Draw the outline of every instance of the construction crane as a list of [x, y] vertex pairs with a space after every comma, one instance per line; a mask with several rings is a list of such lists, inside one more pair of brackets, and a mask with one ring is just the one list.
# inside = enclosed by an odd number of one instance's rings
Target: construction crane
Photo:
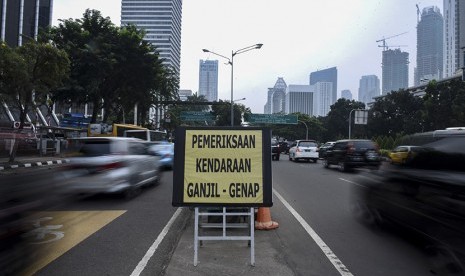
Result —
[[404, 32], [399, 34], [398, 34], [385, 38], [383, 36], [383, 38], [376, 41], [377, 43], [382, 42], [382, 45], [378, 45], [378, 47], [383, 47], [383, 51], [385, 51], [389, 48], [387, 47], [404, 47], [407, 45], [391, 46], [386, 45], [386, 40], [389, 39], [402, 35], [407, 33], [408, 32]]

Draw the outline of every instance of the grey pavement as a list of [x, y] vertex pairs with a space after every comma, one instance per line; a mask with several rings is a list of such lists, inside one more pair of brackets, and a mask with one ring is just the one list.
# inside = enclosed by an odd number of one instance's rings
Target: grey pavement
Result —
[[[280, 275], [284, 276], [289, 275], [295, 275], [280, 253], [279, 237], [277, 230], [265, 230], [255, 231], [255, 266], [251, 266], [251, 249], [248, 245], [248, 241], [203, 241], [202, 246], [199, 246], [197, 266], [194, 266], [194, 214], [184, 230], [167, 268], [164, 274], [168, 276], [189, 275], [197, 276], [238, 275]], [[226, 235], [233, 236], [244, 235], [244, 229], [228, 229]], [[214, 229], [204, 233], [201, 235], [222, 235], [222, 229]]]

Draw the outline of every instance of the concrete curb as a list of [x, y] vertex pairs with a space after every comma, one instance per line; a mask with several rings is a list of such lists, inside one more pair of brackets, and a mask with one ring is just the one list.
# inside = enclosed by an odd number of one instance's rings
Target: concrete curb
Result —
[[16, 164], [0, 165], [0, 171], [3, 170], [9, 169], [24, 168], [41, 166], [45, 166], [59, 164], [64, 164], [69, 162], [69, 159], [61, 159], [57, 160], [53, 160], [41, 161], [25, 163]]

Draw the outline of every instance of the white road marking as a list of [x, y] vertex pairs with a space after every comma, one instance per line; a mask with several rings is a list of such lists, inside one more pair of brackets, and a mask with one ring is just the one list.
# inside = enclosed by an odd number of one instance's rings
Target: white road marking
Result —
[[320, 248], [328, 259], [342, 276], [353, 276], [353, 275], [337, 256], [333, 252], [329, 247], [319, 236], [311, 227], [300, 215], [277, 191], [273, 188], [273, 192], [290, 212], [298, 221], [310, 236]]
[[131, 274], [131, 276], [136, 276], [140, 275], [145, 268], [148, 262], [151, 258], [162, 241], [170, 229], [172, 225], [181, 212], [183, 208], [178, 208], [169, 221], [165, 226], [154, 242], [148, 250], [137, 266]]
[[342, 178], [338, 178], [341, 180], [352, 184], [357, 185], [361, 187], [367, 188], [367, 187], [361, 184]]

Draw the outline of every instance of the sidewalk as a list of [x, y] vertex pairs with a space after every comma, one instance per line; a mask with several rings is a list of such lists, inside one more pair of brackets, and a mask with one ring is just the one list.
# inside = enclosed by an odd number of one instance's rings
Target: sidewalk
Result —
[[15, 158], [14, 162], [10, 163], [8, 157], [0, 157], [0, 171], [10, 169], [39, 166], [44, 166], [57, 164], [61, 164], [69, 162], [69, 159], [63, 157], [57, 156], [42, 156], [36, 155], [38, 156], [19, 156]]
[[[233, 276], [242, 275], [279, 275], [281, 276], [294, 275], [293, 271], [289, 268], [279, 252], [279, 244], [275, 241], [279, 240], [277, 231], [273, 230], [267, 231], [255, 231], [255, 266], [251, 266], [251, 250], [246, 241], [203, 241], [203, 245], [198, 248], [198, 261], [197, 266], [194, 266], [194, 215], [192, 215], [190, 220], [184, 230], [169, 264], [164, 275], [171, 276], [187, 275], [192, 276], [208, 276], [229, 275]], [[235, 231], [244, 231], [235, 229], [227, 229], [227, 235], [240, 235]], [[212, 235], [212, 231], [216, 231], [216, 235], [222, 236], [222, 229], [216, 229], [214, 230], [209, 230], [208, 235]]]

